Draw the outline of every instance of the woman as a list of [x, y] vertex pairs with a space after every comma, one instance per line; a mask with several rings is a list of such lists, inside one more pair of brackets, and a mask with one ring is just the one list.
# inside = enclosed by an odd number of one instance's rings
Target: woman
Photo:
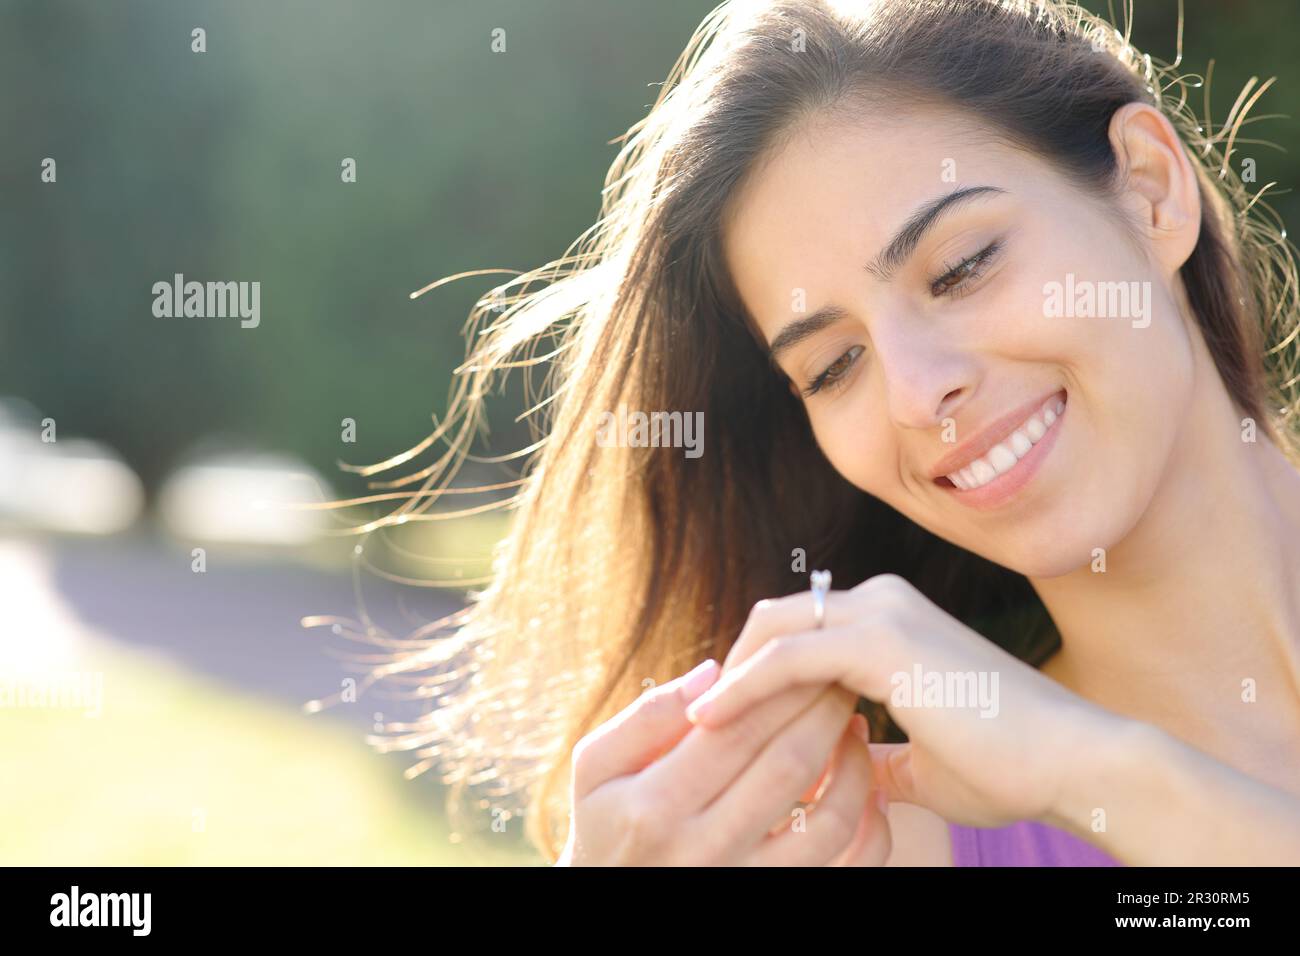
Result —
[[[1297, 472], [1296, 275], [1291, 249], [1236, 177], [1233, 139], [1260, 90], [1217, 131], [1185, 108], [1186, 78], [1138, 53], [1119, 32], [1064, 2], [725, 3], [706, 19], [608, 174], [602, 219], [568, 257], [495, 289], [475, 317], [505, 310], [477, 340], [449, 417], [421, 448], [368, 470], [392, 469], [440, 440], [451, 446], [433, 465], [388, 485], [424, 484], [386, 523], [424, 514], [463, 458], [496, 371], [551, 362], [542, 429], [491, 584], [473, 606], [380, 672], [424, 680], [437, 706], [387, 747], [409, 749], [507, 814], [528, 803], [529, 834], [549, 860], [570, 864], [1300, 864], [1300, 476]], [[691, 456], [635, 429], [608, 441], [626, 411], [702, 413], [703, 453]], [[820, 611], [807, 583], [812, 568], [834, 573]]]

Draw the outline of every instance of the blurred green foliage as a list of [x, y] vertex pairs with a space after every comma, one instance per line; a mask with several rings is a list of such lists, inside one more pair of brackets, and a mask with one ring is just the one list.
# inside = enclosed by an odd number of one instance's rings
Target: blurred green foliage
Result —
[[[464, 354], [461, 326], [470, 306], [495, 280], [467, 279], [410, 302], [407, 294], [446, 274], [486, 267], [527, 269], [557, 256], [595, 218], [604, 172], [618, 150], [610, 141], [643, 115], [677, 54], [711, 2], [665, 0], [644, 4], [603, 0], [431, 2], [427, 0], [236, 2], [55, 0], [47, 3], [5, 3], [0, 13], [0, 183], [0, 395], [19, 395], [59, 422], [60, 434], [99, 437], [121, 451], [151, 486], [195, 444], [214, 437], [228, 446], [291, 450], [333, 477], [335, 460], [370, 462], [407, 448], [427, 432], [430, 413], [444, 408], [453, 369]], [[1215, 56], [1214, 118], [1222, 120], [1248, 76], [1280, 76], [1255, 112], [1296, 114], [1300, 91], [1294, 47], [1300, 8], [1289, 0], [1187, 3], [1184, 69], [1198, 73]], [[261, 281], [262, 321], [257, 329], [240, 329], [237, 319], [157, 319], [151, 313], [151, 285], [179, 271], [189, 279]], [[1163, 60], [1173, 59], [1178, 5], [1174, 0], [1139, 0], [1135, 42]], [[1296, 154], [1243, 144], [1240, 155], [1257, 159], [1260, 183], [1297, 180]], [[494, 449], [514, 448], [526, 439], [507, 399], [493, 421]], [[1250, 126], [1251, 134], [1293, 147], [1297, 124], [1281, 121]], [[357, 420], [357, 444], [340, 443], [340, 420]], [[57, 184], [39, 181], [44, 157], [57, 159]], [[340, 182], [344, 157], [357, 160], [357, 183]], [[207, 53], [190, 51], [194, 27], [206, 29]], [[491, 52], [491, 30], [505, 29], [506, 53]], [[1289, 194], [1274, 203], [1283, 214], [1296, 211]]]

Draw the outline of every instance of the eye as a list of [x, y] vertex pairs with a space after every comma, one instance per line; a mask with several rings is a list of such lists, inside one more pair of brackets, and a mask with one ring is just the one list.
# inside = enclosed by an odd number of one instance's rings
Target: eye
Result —
[[807, 396], [811, 396], [842, 381], [864, 350], [863, 345], [857, 345], [849, 349], [838, 358], [815, 378], [802, 392]]
[[1001, 240], [994, 240], [980, 251], [955, 265], [947, 268], [941, 275], [932, 281], [930, 291], [935, 297], [945, 295], [959, 297], [968, 284], [983, 274], [983, 269], [997, 254], [1001, 249]]

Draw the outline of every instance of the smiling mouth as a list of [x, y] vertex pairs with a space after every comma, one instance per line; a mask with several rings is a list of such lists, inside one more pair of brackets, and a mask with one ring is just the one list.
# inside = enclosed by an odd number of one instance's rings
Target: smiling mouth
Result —
[[1065, 410], [1067, 394], [1062, 390], [1049, 398], [1016, 426], [992, 448], [960, 469], [934, 479], [940, 486], [952, 489], [959, 493], [972, 492], [985, 487], [1008, 475], [1016, 475], [1022, 460], [1029, 456], [1035, 447], [1054, 432], [1054, 427]]

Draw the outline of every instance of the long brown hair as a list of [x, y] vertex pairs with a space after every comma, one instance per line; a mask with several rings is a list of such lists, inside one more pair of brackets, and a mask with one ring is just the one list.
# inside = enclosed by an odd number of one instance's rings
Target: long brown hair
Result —
[[[1297, 292], [1293, 253], [1266, 205], [1248, 193], [1232, 169], [1235, 136], [1263, 88], [1248, 87], [1221, 128], [1196, 117], [1187, 100], [1197, 80], [1134, 49], [1125, 32], [1065, 1], [885, 0], [862, 4], [780, 0], [756, 4], [724, 3], [707, 16], [678, 60], [648, 115], [631, 128], [606, 180], [600, 219], [561, 259], [502, 284], [481, 300], [469, 319], [472, 344], [443, 423], [417, 448], [360, 471], [386, 474], [445, 444], [429, 466], [371, 486], [409, 489], [401, 505], [368, 528], [428, 516], [469, 452], [489, 390], [510, 367], [548, 372], [540, 390], [528, 394], [536, 442], [517, 453], [526, 466], [489, 586], [463, 612], [420, 631], [371, 676], [416, 681], [430, 699], [429, 713], [378, 742], [386, 749], [409, 750], [450, 784], [453, 815], [471, 792], [509, 815], [527, 811], [527, 835], [549, 861], [557, 858], [567, 834], [569, 756], [578, 739], [632, 701], [650, 681], [666, 681], [708, 656], [722, 659], [756, 600], [806, 588], [806, 567], [831, 568], [837, 588], [889, 570], [907, 577], [936, 603], [1033, 665], [1049, 657], [1059, 638], [1025, 578], [936, 538], [843, 480], [820, 453], [803, 408], [753, 339], [720, 255], [719, 227], [740, 182], [793, 124], [811, 111], [834, 109], [846, 119], [883, 101], [944, 103], [1053, 162], [1085, 189], [1106, 197], [1117, 185], [1107, 126], [1116, 109], [1135, 100], [1155, 105], [1173, 122], [1199, 174], [1204, 211], [1199, 241], [1180, 274], [1228, 393], [1269, 438], [1295, 455]], [[681, 449], [604, 447], [595, 440], [597, 415], [620, 408], [704, 413], [704, 454], [688, 458]], [[875, 740], [903, 740], [881, 706], [866, 707]]]

